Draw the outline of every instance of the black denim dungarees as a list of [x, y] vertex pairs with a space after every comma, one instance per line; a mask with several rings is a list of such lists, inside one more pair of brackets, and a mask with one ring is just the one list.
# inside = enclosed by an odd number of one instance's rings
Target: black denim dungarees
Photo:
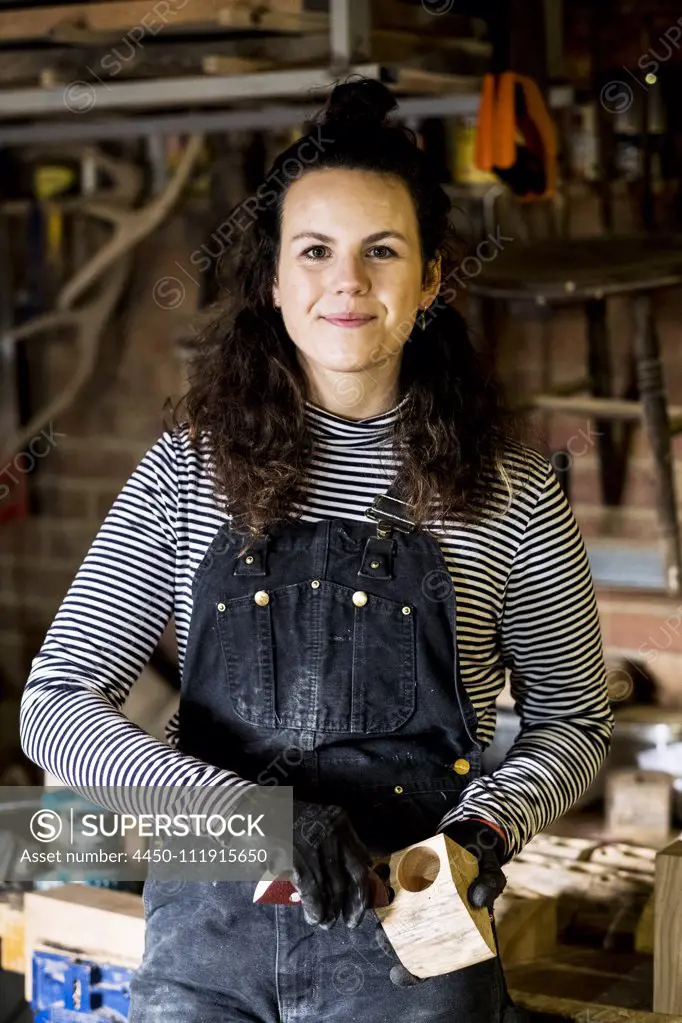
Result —
[[[464, 787], [481, 772], [475, 713], [461, 680], [457, 656], [455, 591], [437, 539], [415, 528], [395, 482], [365, 513], [370, 523], [338, 518], [277, 524], [263, 535], [246, 540], [227, 522], [220, 528], [193, 579], [193, 612], [183, 670], [179, 715], [179, 749], [263, 785], [271, 778], [273, 761], [298, 799], [342, 805], [372, 854], [378, 857], [434, 835], [445, 812], [456, 804]], [[388, 976], [398, 957], [388, 958], [376, 941], [378, 918], [372, 909], [354, 931], [339, 920], [329, 931], [306, 923], [300, 906], [253, 905], [254, 882], [191, 882], [177, 896], [148, 882], [143, 895], [147, 922], [145, 956], [132, 985], [131, 1023], [218, 1023], [291, 1023], [305, 1019], [332, 1023], [492, 1023], [502, 1018], [505, 986], [497, 958], [408, 987], [396, 987]]]

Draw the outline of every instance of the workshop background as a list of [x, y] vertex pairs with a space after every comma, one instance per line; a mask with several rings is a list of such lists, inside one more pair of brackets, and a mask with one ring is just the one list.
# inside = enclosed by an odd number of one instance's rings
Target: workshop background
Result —
[[[682, 1017], [682, 878], [679, 841], [656, 877], [658, 898], [677, 905], [654, 972], [654, 857], [682, 827], [682, 561], [679, 530], [682, 452], [682, 14], [674, 4], [647, 0], [421, 0], [102, 0], [54, 4], [0, 0], [0, 787], [51, 784], [19, 749], [17, 708], [30, 665], [73, 576], [120, 488], [168, 421], [169, 409], [185, 389], [194, 340], [206, 310], [230, 281], [223, 255], [250, 218], [225, 219], [232, 208], [258, 191], [272, 156], [300, 134], [333, 83], [356, 71], [388, 82], [455, 202], [452, 218], [463, 242], [453, 301], [469, 317], [476, 346], [495, 364], [512, 400], [524, 409], [569, 498], [590, 551], [617, 723], [610, 760], [581, 806], [518, 865], [515, 926], [504, 938], [514, 995], [542, 1017], [611, 1020], [649, 1021]], [[25, 899], [0, 879], [0, 1020], [125, 1020], [125, 964], [142, 939], [141, 900], [133, 893], [94, 887], [70, 901], [67, 888], [38, 886]], [[123, 709], [159, 739], [176, 706], [179, 681], [173, 631], [169, 627]], [[509, 747], [519, 723], [505, 698], [489, 766]], [[81, 958], [58, 950], [61, 932], [80, 935]]]

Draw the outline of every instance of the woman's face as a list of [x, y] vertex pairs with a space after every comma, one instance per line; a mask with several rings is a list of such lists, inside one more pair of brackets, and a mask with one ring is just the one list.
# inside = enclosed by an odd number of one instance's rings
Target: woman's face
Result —
[[[421, 308], [426, 308], [438, 291], [439, 275], [435, 267], [429, 286], [423, 289], [419, 229], [412, 197], [401, 179], [362, 170], [323, 169], [307, 173], [291, 185], [284, 199], [280, 252], [272, 300], [281, 307], [284, 323], [302, 362], [316, 378], [366, 371], [373, 376], [396, 376], [403, 348]], [[339, 317], [368, 317], [363, 322], [343, 323]]]

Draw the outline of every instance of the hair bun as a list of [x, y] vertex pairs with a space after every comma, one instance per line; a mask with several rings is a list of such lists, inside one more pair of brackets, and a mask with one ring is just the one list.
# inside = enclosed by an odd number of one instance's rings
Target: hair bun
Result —
[[398, 106], [397, 101], [385, 85], [375, 79], [363, 78], [355, 81], [350, 81], [336, 86], [329, 97], [324, 114], [324, 123], [354, 123], [363, 122], [377, 126], [385, 124], [387, 114]]

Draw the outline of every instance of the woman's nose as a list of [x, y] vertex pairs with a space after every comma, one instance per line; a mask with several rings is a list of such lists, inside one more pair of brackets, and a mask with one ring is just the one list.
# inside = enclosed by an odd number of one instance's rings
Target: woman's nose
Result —
[[351, 291], [356, 292], [366, 290], [369, 284], [369, 275], [361, 259], [350, 256], [338, 261], [332, 272], [331, 287], [337, 291]]

